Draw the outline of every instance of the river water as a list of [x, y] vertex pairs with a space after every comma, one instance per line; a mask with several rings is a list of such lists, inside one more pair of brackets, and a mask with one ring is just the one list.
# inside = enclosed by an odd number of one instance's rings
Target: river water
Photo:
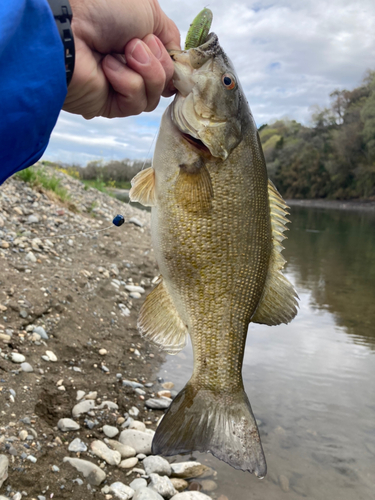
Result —
[[[290, 216], [292, 223], [285, 242], [284, 254], [288, 262], [285, 273], [296, 286], [300, 299], [299, 313], [291, 324], [273, 327], [250, 324], [243, 369], [245, 387], [257, 419], [268, 466], [268, 474], [262, 481], [248, 473], [235, 470], [208, 454], [194, 453], [193, 457], [218, 471], [215, 480], [218, 485], [215, 496], [225, 495], [231, 500], [315, 499], [320, 500], [375, 500], [375, 213], [293, 207]], [[193, 362], [191, 346], [187, 346], [178, 356], [168, 356], [159, 374], [165, 380], [173, 380], [178, 391], [182, 388], [191, 375]]]

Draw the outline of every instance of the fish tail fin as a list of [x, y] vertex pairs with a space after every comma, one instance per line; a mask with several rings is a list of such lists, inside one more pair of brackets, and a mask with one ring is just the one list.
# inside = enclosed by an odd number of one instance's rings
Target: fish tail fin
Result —
[[237, 469], [252, 472], [259, 477], [264, 477], [267, 471], [266, 463], [256, 422], [248, 398], [242, 387], [232, 393], [217, 393], [205, 388], [196, 389], [190, 381], [174, 400], [157, 428], [152, 445], [152, 453], [167, 456], [190, 453], [194, 451], [208, 452]]

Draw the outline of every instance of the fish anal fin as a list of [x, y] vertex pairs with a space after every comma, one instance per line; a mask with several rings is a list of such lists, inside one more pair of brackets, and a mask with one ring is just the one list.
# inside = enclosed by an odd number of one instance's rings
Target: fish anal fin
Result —
[[212, 206], [212, 200], [214, 195], [210, 173], [202, 160], [198, 160], [197, 162], [191, 165], [183, 164], [179, 165], [180, 169], [175, 185], [175, 193], [176, 203], [183, 207], [185, 209], [190, 212], [206, 212], [211, 210]]
[[236, 391], [215, 393], [208, 389], [200, 388], [196, 389], [190, 381], [173, 401], [170, 407], [157, 428], [152, 445], [152, 454], [167, 456], [190, 453], [194, 451], [208, 452], [237, 469], [252, 472], [259, 477], [265, 477], [267, 468], [256, 422], [246, 394], [241, 387]]
[[282, 273], [285, 261], [281, 253], [283, 249], [281, 242], [285, 237], [282, 233], [287, 229], [285, 224], [289, 222], [286, 217], [288, 207], [276, 188], [269, 180], [268, 189], [271, 216], [272, 236], [272, 248], [267, 276], [263, 294], [258, 306], [250, 322], [271, 325], [278, 325], [282, 323], [288, 323], [294, 318], [297, 313], [298, 301], [297, 303], [298, 296], [292, 284]]
[[130, 190], [129, 195], [130, 201], [138, 202], [145, 206], [155, 206], [155, 172], [153, 166], [141, 171], [132, 179], [131, 183], [132, 187]]
[[170, 354], [176, 354], [186, 345], [187, 329], [180, 317], [175, 307], [163, 280], [162, 280], [147, 297], [141, 309], [139, 316], [137, 325], [142, 336]]

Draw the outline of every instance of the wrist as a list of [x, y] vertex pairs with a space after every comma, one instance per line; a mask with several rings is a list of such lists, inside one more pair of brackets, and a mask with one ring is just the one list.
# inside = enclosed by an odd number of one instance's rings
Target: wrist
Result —
[[73, 17], [71, 8], [68, 0], [47, 0], [51, 9], [53, 15], [63, 44], [64, 52], [66, 75], [67, 87], [72, 79], [75, 63], [75, 50], [73, 34], [71, 26], [72, 17]]

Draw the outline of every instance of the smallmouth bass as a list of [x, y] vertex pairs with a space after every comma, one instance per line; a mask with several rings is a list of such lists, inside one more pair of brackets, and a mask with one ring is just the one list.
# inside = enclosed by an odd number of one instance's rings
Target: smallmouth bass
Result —
[[210, 452], [233, 467], [264, 477], [267, 468], [256, 422], [243, 385], [241, 372], [248, 326], [252, 322], [274, 325], [291, 321], [297, 312], [297, 295], [292, 285], [281, 272], [285, 262], [281, 254], [287, 211], [285, 203], [267, 176], [266, 166], [256, 126], [233, 66], [221, 47], [215, 34], [210, 32], [201, 46], [170, 53], [175, 65], [174, 84], [178, 92], [163, 116], [151, 168], [141, 172], [133, 179], [130, 199], [152, 207], [152, 240], [161, 275], [160, 282], [147, 298], [141, 309], [138, 324], [141, 334], [173, 355], [185, 347], [187, 335], [191, 337], [194, 355], [194, 367], [191, 379], [174, 400], [157, 429], [152, 446], [152, 454], [171, 455], [189, 453], [193, 451]]

